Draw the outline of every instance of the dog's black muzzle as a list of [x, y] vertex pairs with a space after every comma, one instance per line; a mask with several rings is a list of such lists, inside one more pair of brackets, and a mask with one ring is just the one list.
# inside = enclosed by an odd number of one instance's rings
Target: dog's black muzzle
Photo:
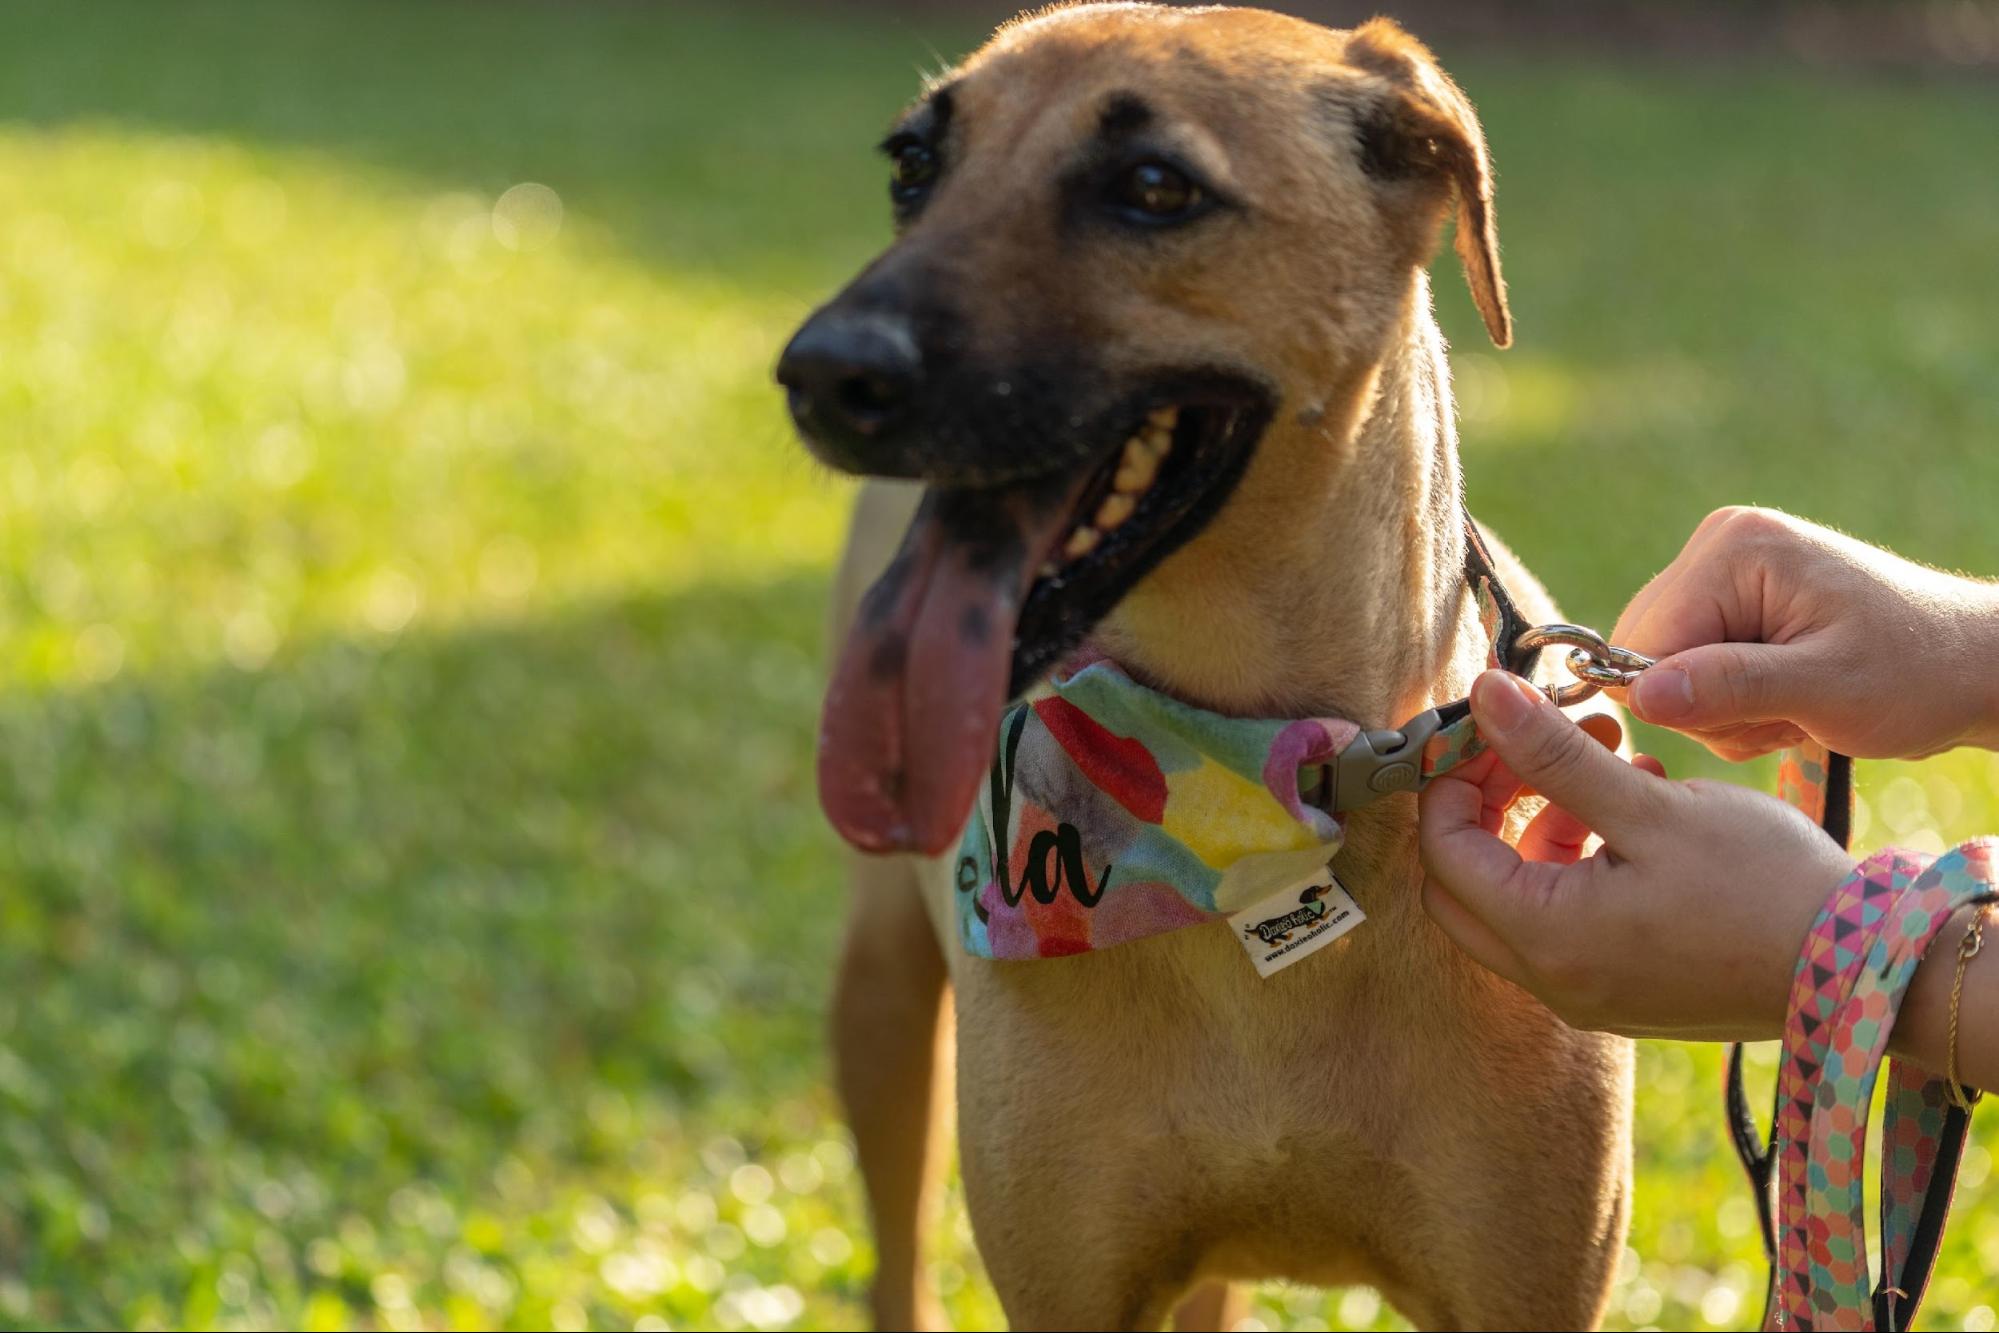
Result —
[[1090, 430], [1123, 396], [1098, 373], [1095, 355], [1061, 334], [1009, 337], [1022, 352], [971, 352], [970, 325], [949, 297], [956, 280], [933, 265], [890, 255], [807, 319], [782, 352], [775, 371], [800, 436], [822, 462], [853, 475], [920, 480], [946, 486], [992, 486], [1048, 477], [1088, 462], [1097, 443]]
[[898, 451], [893, 447], [899, 431], [908, 423], [924, 386], [925, 361], [912, 320], [900, 313], [836, 303], [819, 311], [802, 326], [784, 350], [775, 372], [797, 427], [828, 463], [847, 471], [880, 475]]

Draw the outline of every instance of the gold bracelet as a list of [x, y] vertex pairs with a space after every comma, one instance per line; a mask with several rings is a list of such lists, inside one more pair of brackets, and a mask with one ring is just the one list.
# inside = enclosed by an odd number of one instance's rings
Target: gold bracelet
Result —
[[1952, 1103], [1968, 1114], [1982, 1095], [1978, 1089], [1966, 1090], [1959, 1081], [1957, 1058], [1959, 1023], [1962, 989], [1968, 963], [1982, 949], [1982, 934], [1989, 904], [1975, 906], [1972, 919], [1958, 946], [1954, 978], [1950, 998], [1947, 1044], [1947, 1075], [1949, 1096]]

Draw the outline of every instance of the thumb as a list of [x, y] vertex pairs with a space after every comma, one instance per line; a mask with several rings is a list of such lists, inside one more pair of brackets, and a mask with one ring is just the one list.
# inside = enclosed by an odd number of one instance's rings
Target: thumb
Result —
[[1738, 724], [1796, 720], [1784, 711], [1795, 693], [1797, 672], [1784, 648], [1758, 643], [1713, 643], [1670, 655], [1642, 673], [1627, 694], [1627, 703], [1641, 720], [1679, 730], [1710, 731]]
[[1653, 801], [1655, 777], [1633, 767], [1562, 713], [1530, 681], [1503, 671], [1487, 671], [1475, 682], [1471, 696], [1472, 710], [1483, 738], [1522, 782], [1608, 839], [1623, 831], [1635, 831], [1647, 822], [1644, 816]]

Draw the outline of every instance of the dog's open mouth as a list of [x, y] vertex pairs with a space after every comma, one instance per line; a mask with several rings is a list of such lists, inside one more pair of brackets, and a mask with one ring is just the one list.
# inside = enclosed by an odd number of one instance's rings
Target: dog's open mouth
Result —
[[1006, 700], [1030, 688], [1080, 642], [1153, 567], [1200, 531], [1232, 493], [1271, 415], [1271, 396], [1247, 381], [1210, 376], [1156, 387], [1114, 415], [1094, 437], [1106, 441], [1083, 465], [997, 485], [954, 484], [950, 478], [934, 478], [896, 558], [864, 599], [832, 676], [820, 738], [819, 782], [823, 807], [839, 833], [863, 851], [941, 853], [961, 829], [989, 763], [998, 719]]
[[1091, 473], [1068, 508], [1068, 520], [1039, 563], [1019, 615], [1007, 688], [1008, 698], [1026, 691], [1072, 650], [1147, 572], [1202, 529], [1234, 489], [1269, 415], [1260, 395], [1241, 393], [1172, 403], [1147, 409], [1112, 457]]

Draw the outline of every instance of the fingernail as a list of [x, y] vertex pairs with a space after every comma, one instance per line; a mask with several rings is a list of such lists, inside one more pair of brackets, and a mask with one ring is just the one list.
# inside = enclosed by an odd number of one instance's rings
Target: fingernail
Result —
[[1473, 697], [1481, 725], [1501, 734], [1513, 732], [1531, 720], [1545, 700], [1536, 687], [1524, 678], [1506, 672], [1488, 671], [1475, 682]]
[[1655, 667], [1642, 672], [1628, 697], [1630, 706], [1639, 717], [1648, 721], [1668, 724], [1692, 715], [1694, 703], [1690, 674], [1678, 667]]

